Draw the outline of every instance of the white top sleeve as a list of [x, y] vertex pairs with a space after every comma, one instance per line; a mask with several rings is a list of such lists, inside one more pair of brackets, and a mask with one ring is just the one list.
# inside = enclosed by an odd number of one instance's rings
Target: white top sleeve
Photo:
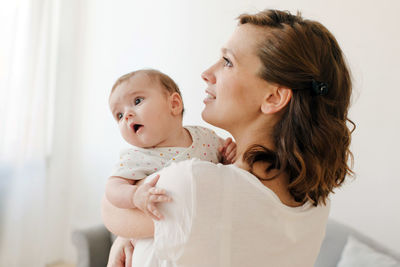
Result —
[[169, 203], [161, 203], [159, 206], [160, 212], [164, 215], [164, 219], [160, 221], [154, 221], [155, 228], [154, 243], [156, 254], [160, 260], [166, 260], [174, 262], [180, 257], [183, 252], [184, 244], [186, 243], [190, 233], [192, 221], [193, 204], [192, 175], [192, 160], [175, 163], [164, 169], [160, 173], [160, 178], [157, 184], [157, 187], [165, 189], [167, 193], [173, 200]]
[[111, 176], [117, 176], [122, 177], [127, 179], [138, 180], [142, 179], [162, 168], [160, 163], [152, 157], [148, 155], [146, 151], [143, 149], [128, 148], [130, 149], [125, 149], [120, 152], [120, 156], [119, 161], [115, 165], [112, 171]]

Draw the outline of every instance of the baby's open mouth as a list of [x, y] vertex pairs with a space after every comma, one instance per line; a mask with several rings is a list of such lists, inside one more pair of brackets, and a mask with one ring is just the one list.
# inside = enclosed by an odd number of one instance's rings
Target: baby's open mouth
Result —
[[134, 124], [133, 127], [134, 132], [136, 133], [139, 129], [143, 127], [143, 125], [139, 124]]

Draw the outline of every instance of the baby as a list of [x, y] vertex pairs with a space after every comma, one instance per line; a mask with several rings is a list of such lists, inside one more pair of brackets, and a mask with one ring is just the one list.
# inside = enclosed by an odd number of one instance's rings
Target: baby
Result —
[[138, 208], [155, 220], [163, 219], [156, 206], [157, 202], [167, 202], [171, 200], [162, 189], [154, 188], [159, 176], [155, 176], [150, 183], [143, 183], [143, 179], [174, 162], [195, 158], [216, 163], [221, 162], [228, 165], [235, 160], [236, 150], [236, 145], [231, 138], [224, 140], [217, 136], [214, 131], [198, 126], [182, 126], [183, 103], [180, 91], [175, 82], [168, 76], [156, 70], [149, 69], [132, 72], [120, 77], [113, 86], [109, 99], [109, 103], [112, 114], [118, 124], [122, 136], [132, 147], [121, 152], [120, 159], [106, 185], [106, 197], [116, 207], [129, 209]]

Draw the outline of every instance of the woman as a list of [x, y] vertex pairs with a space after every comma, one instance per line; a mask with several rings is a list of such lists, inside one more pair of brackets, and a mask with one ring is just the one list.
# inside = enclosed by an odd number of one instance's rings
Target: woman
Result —
[[[228, 42], [222, 49], [222, 58], [201, 75], [207, 84], [207, 96], [202, 116], [205, 121], [230, 132], [237, 143], [237, 160], [235, 164], [226, 166], [196, 161], [182, 162], [168, 167], [161, 171], [158, 186], [167, 190], [175, 201], [159, 206], [165, 216], [164, 220], [153, 222], [138, 211], [118, 210], [103, 199], [103, 212], [105, 224], [111, 231], [120, 236], [142, 238], [154, 236], [154, 243], [148, 243], [154, 249], [156, 256], [137, 251], [141, 246], [135, 246], [135, 256], [142, 258], [134, 263], [146, 267], [146, 258], [161, 259], [160, 266], [313, 266], [323, 239], [329, 211], [329, 194], [344, 181], [346, 175], [353, 173], [347, 164], [351, 153], [349, 149], [351, 133], [346, 124], [351, 121], [347, 118], [351, 92], [351, 80], [341, 49], [332, 34], [321, 23], [302, 19], [300, 15], [274, 10], [266, 10], [254, 15], [242, 14], [239, 18], [239, 25]], [[122, 251], [131, 248], [125, 240], [119, 239], [110, 253], [110, 264], [129, 260], [131, 253]], [[174, 183], [164, 181], [174, 178]]]

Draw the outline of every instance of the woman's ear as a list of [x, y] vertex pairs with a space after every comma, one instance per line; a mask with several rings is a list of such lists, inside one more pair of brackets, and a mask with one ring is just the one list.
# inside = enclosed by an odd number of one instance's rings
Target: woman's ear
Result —
[[183, 106], [183, 102], [181, 97], [176, 91], [169, 96], [170, 104], [171, 111], [172, 115], [181, 115], [182, 113]]
[[273, 114], [278, 112], [286, 107], [290, 101], [292, 97], [292, 90], [288, 88], [276, 86], [272, 87], [265, 96], [265, 97], [261, 106], [261, 111], [265, 114]]

